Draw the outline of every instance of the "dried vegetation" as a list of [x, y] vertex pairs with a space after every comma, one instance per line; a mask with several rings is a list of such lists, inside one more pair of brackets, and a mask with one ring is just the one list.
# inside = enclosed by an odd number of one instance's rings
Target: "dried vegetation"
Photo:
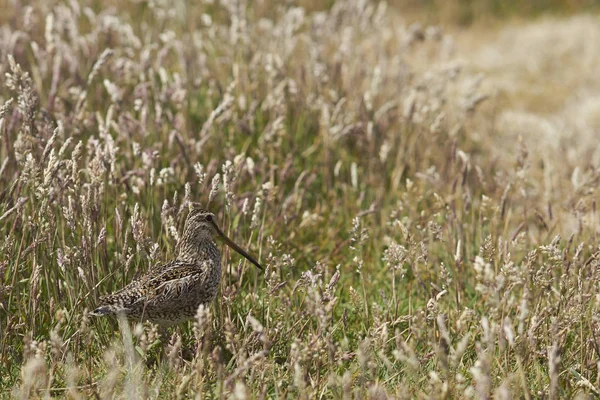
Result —
[[[0, 236], [0, 387], [2, 395], [20, 397], [175, 398], [217, 396], [237, 398], [560, 398], [599, 393], [600, 327], [598, 317], [600, 267], [595, 192], [600, 178], [595, 145], [557, 148], [550, 158], [530, 158], [532, 142], [497, 130], [494, 92], [485, 89], [483, 77], [456, 61], [454, 39], [437, 27], [404, 26], [397, 14], [383, 3], [341, 0], [322, 10], [318, 3], [231, 0], [190, 2], [161, 1], [115, 2], [16, 0], [0, 18]], [[156, 326], [120, 324], [86, 317], [99, 295], [115, 290], [154, 263], [172, 257], [188, 200], [200, 201], [217, 213], [224, 232], [255, 254], [266, 267], [264, 275], [227, 251], [219, 300], [198, 312], [197, 320], [161, 337]]]

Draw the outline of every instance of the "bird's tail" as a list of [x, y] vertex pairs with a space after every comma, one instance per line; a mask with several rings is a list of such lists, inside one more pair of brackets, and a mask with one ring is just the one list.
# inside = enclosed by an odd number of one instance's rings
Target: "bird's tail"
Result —
[[89, 315], [94, 316], [102, 316], [109, 315], [114, 313], [114, 311], [111, 306], [107, 305], [103, 305], [90, 312]]

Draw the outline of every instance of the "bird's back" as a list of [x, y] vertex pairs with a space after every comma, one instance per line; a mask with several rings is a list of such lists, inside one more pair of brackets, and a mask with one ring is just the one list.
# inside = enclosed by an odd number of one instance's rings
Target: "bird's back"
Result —
[[95, 315], [122, 314], [131, 319], [147, 320], [164, 325], [169, 325], [193, 318], [199, 305], [210, 303], [214, 298], [217, 292], [221, 274], [220, 253], [213, 241], [197, 247], [194, 251], [184, 251], [179, 254], [176, 260], [168, 263], [150, 268], [148, 272], [122, 289], [101, 299], [101, 305], [92, 313]]

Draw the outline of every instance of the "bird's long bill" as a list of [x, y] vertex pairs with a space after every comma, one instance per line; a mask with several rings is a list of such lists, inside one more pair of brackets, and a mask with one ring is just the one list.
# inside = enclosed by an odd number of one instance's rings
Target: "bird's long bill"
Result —
[[235, 243], [224, 234], [216, 224], [214, 224], [217, 232], [221, 240], [231, 248], [237, 252], [255, 265], [259, 269], [263, 270], [263, 267], [251, 256], [244, 250]]

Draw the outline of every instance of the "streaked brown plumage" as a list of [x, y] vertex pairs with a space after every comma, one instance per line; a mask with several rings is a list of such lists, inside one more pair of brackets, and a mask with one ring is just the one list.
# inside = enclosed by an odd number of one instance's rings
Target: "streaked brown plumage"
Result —
[[131, 320], [148, 320], [163, 326], [173, 325], [194, 318], [199, 304], [209, 304], [216, 295], [221, 277], [221, 255], [214, 238], [220, 239], [262, 270], [261, 265], [246, 252], [230, 240], [218, 227], [213, 214], [194, 205], [187, 217], [183, 234], [176, 249], [176, 258], [167, 264], [153, 266], [146, 274], [138, 278], [122, 289], [101, 299], [100, 305], [91, 314], [96, 316], [121, 314]]

